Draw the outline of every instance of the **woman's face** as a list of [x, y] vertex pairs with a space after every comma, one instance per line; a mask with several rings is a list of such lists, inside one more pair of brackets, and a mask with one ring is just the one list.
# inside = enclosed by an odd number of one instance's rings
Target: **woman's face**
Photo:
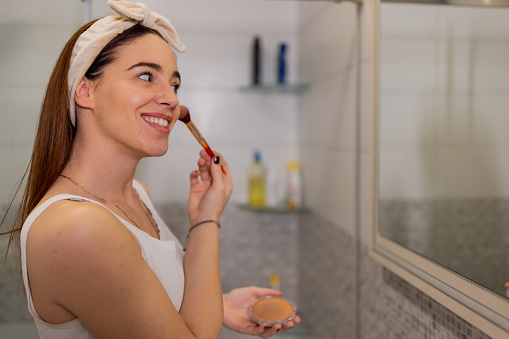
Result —
[[180, 75], [177, 68], [175, 56], [172, 50], [164, 40], [152, 33], [139, 38], [124, 46], [119, 50], [117, 59], [106, 68], [103, 75], [91, 89], [91, 98], [93, 98], [93, 118], [99, 131], [105, 139], [111, 141], [117, 151], [133, 152], [139, 157], [152, 156], [159, 156], [165, 154], [168, 148], [168, 136], [173, 126], [181, 114], [176, 92], [180, 84]]

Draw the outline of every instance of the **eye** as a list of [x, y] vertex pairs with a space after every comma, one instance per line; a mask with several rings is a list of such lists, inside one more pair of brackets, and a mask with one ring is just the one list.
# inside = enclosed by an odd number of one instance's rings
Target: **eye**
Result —
[[172, 85], [173, 92], [174, 91], [177, 95], [180, 85], [181, 84], [174, 84], [176, 85]]
[[141, 78], [139, 79], [149, 82], [153, 81], [152, 80], [152, 74], [149, 72], [144, 72], [139, 75], [138, 74], [138, 78]]

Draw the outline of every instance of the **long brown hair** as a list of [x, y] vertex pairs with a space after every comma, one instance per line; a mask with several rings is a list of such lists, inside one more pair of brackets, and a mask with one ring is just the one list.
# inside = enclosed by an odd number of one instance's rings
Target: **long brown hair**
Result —
[[[22, 226], [28, 216], [45, 195], [54, 183], [69, 161], [76, 132], [76, 128], [71, 122], [67, 105], [68, 83], [67, 77], [73, 48], [80, 35], [90, 27], [97, 19], [80, 27], [69, 40], [63, 49], [57, 61], [49, 80], [42, 104], [32, 155], [26, 170], [19, 183], [15, 193], [0, 224], [0, 228], [4, 223], [13, 204], [26, 179], [26, 184], [19, 208], [16, 212], [11, 230], [0, 234], [10, 236], [5, 257], [6, 261], [13, 242], [19, 245], [19, 238]], [[146, 34], [155, 34], [163, 38], [156, 30], [139, 25], [135, 25], [118, 35], [107, 44], [95, 59], [85, 75], [88, 79], [95, 80], [99, 79], [102, 75], [106, 66], [116, 59], [119, 48]]]

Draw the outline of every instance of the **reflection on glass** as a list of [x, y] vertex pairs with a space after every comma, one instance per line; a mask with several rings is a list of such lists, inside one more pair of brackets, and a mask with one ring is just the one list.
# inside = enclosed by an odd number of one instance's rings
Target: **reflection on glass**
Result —
[[495, 292], [505, 296], [504, 282], [509, 281], [509, 8], [494, 8], [382, 3], [381, 9], [380, 170], [380, 231], [382, 235], [445, 266]]

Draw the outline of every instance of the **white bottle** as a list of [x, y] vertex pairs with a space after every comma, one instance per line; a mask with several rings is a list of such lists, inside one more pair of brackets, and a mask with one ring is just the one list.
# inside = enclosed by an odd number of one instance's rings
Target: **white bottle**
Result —
[[302, 194], [302, 182], [299, 168], [299, 164], [293, 161], [288, 163], [287, 197], [287, 205], [288, 209], [294, 211], [302, 208], [303, 203]]

